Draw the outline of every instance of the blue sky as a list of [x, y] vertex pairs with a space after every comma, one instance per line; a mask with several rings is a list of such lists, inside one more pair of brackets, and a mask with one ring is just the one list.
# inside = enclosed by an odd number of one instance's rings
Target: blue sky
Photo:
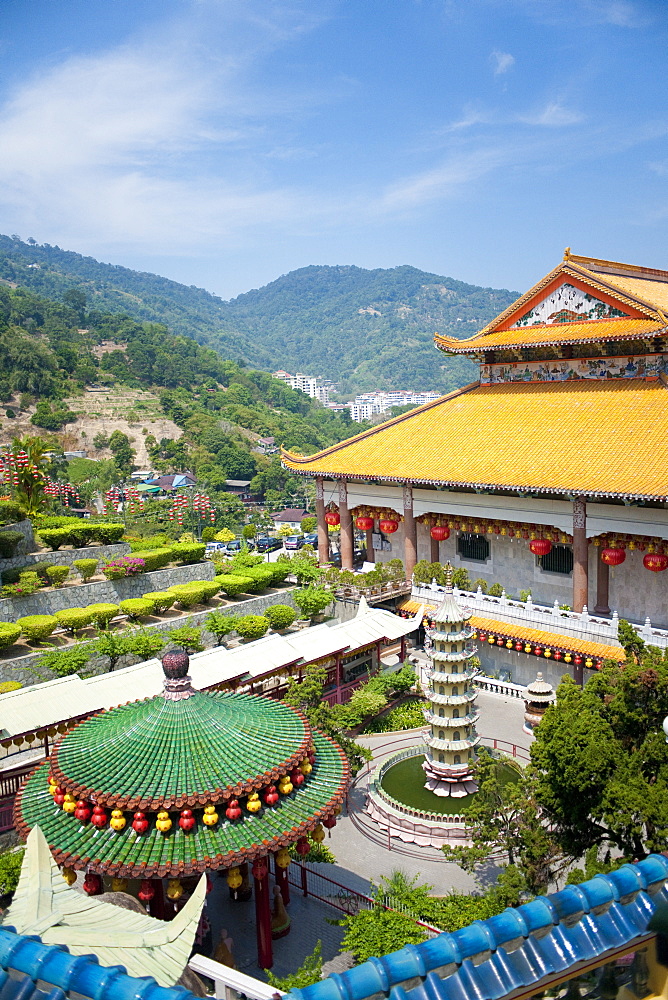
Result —
[[408, 264], [478, 284], [524, 290], [558, 261], [566, 244], [576, 252], [667, 268], [668, 170], [668, 0], [2, 0], [0, 18], [0, 229], [127, 266], [148, 270], [231, 297], [307, 264], [355, 264], [370, 268]]

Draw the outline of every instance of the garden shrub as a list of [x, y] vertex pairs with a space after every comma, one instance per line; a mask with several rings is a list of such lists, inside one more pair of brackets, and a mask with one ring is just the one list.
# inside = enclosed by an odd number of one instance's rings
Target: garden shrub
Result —
[[189, 564], [196, 563], [202, 560], [206, 549], [206, 545], [202, 543], [176, 543], [172, 548], [173, 558], [181, 564]]
[[[256, 594], [266, 590], [267, 584], [264, 579], [248, 575], [245, 578], [245, 585], [242, 592], [249, 594]], [[253, 571], [248, 569], [247, 573], [251, 573]]]
[[[488, 590], [488, 594], [491, 596], [501, 597], [503, 593], [503, 586], [499, 583], [493, 583]], [[527, 596], [529, 593], [527, 590]]]
[[221, 584], [215, 580], [213, 581], [201, 581], [200, 586], [205, 597], [205, 601], [209, 600], [220, 592], [221, 588]]
[[26, 518], [26, 511], [17, 502], [6, 500], [0, 501], [0, 524], [7, 524], [18, 523]]
[[69, 544], [70, 540], [70, 530], [66, 528], [45, 529], [41, 528], [38, 531], [38, 538], [53, 551], [58, 550], [62, 545]]
[[229, 597], [234, 597], [241, 593], [245, 593], [249, 592], [248, 587], [255, 582], [246, 577], [237, 576], [232, 574], [226, 574], [221, 577], [216, 577], [216, 582], [221, 582], [221, 590]]
[[92, 558], [74, 560], [73, 564], [79, 573], [85, 583], [93, 576], [95, 575], [99, 560]]
[[168, 591], [157, 591], [155, 592], [148, 592], [143, 595], [143, 599], [151, 602], [153, 610], [156, 614], [160, 614], [170, 609], [176, 601], [176, 596], [172, 593]]
[[220, 611], [216, 610], [207, 615], [204, 624], [205, 628], [217, 638], [217, 645], [221, 645], [224, 638], [236, 630], [236, 625], [238, 620], [238, 616], [232, 615], [227, 615]]
[[205, 602], [205, 594], [201, 585], [197, 586], [190, 585], [176, 585], [169, 588], [171, 593], [175, 595], [177, 601], [182, 608], [186, 609]]
[[15, 554], [17, 548], [19, 544], [24, 538], [23, 534], [20, 531], [6, 530], [0, 532], [0, 558], [12, 558]]
[[272, 578], [272, 585], [275, 586], [284, 583], [290, 570], [289, 566], [284, 564], [274, 563], [272, 564], [267, 564], [266, 569], [271, 572]]
[[322, 587], [308, 587], [294, 592], [292, 598], [297, 606], [303, 618], [311, 618], [324, 611], [333, 600], [333, 595]]
[[50, 650], [41, 657], [37, 664], [37, 670], [44, 671], [49, 671], [60, 677], [69, 676], [83, 671], [95, 650], [93, 644], [86, 642]]
[[265, 609], [264, 615], [269, 621], [272, 628], [277, 629], [285, 629], [292, 625], [296, 619], [297, 615], [295, 610], [288, 605], [280, 604], [276, 604]]
[[21, 848], [8, 851], [0, 854], [0, 895], [7, 895], [13, 893], [17, 887], [21, 870], [25, 849]]
[[0, 694], [8, 693], [22, 688], [22, 683], [15, 681], [5, 681], [0, 683]]
[[18, 619], [16, 624], [19, 626], [22, 634], [28, 641], [36, 641], [50, 636], [58, 624], [57, 620], [54, 616], [48, 615], [34, 615]]
[[475, 593], [479, 588], [483, 594], [487, 594], [489, 587], [487, 581], [481, 578], [479, 578], [474, 581], [473, 580], [472, 589]]
[[37, 532], [42, 528], [46, 528], [50, 529], [81, 525], [82, 521], [79, 517], [59, 515], [35, 515], [31, 519]]
[[52, 565], [46, 570], [46, 574], [49, 581], [54, 587], [60, 587], [69, 575], [70, 571], [70, 567], [67, 565]]
[[2, 587], [2, 596], [10, 598], [20, 598], [30, 596], [40, 589], [42, 585], [42, 581], [35, 572], [29, 571], [19, 573], [19, 578], [17, 583], [11, 583]]
[[140, 558], [144, 561], [145, 572], [152, 572], [164, 567], [170, 563], [174, 558], [172, 548], [168, 547], [163, 547], [141, 552]]
[[21, 634], [21, 629], [18, 624], [1, 622], [0, 625], [0, 648], [4, 648], [13, 645], [19, 638]]
[[124, 540], [129, 542], [130, 546], [132, 552], [141, 552], [143, 557], [144, 552], [152, 550], [163, 549], [169, 547], [171, 543], [167, 535], [161, 534], [151, 536], [144, 538], [131, 538], [126, 534]]
[[122, 556], [102, 564], [102, 574], [109, 580], [114, 580], [138, 575], [144, 572], [145, 568], [145, 563], [143, 559], [135, 556]]
[[236, 630], [239, 635], [248, 640], [255, 640], [265, 635], [271, 625], [267, 617], [255, 615], [247, 615], [238, 617], [236, 624]]
[[99, 542], [102, 544], [112, 544], [121, 540], [126, 528], [123, 524], [106, 523], [102, 524], [96, 524], [90, 525], [91, 531], [91, 540]]
[[137, 621], [152, 614], [154, 607], [153, 603], [150, 599], [138, 598], [131, 598], [120, 602], [120, 609], [125, 614], [133, 621]]
[[392, 709], [384, 715], [373, 719], [365, 726], [363, 733], [378, 733], [412, 729], [424, 726], [423, 702], [417, 699], [408, 701]]
[[72, 608], [55, 612], [54, 616], [57, 620], [60, 626], [65, 629], [69, 635], [73, 635], [77, 630], [82, 629], [90, 625], [92, 621], [92, 617], [88, 608]]
[[106, 629], [110, 621], [119, 614], [120, 609], [117, 605], [110, 603], [96, 603], [88, 606], [86, 610], [91, 614], [91, 620], [98, 628]]
[[182, 626], [178, 628], [170, 630], [166, 637], [169, 642], [181, 647], [189, 654], [204, 650], [204, 644], [202, 641], [202, 627], [190, 626]]

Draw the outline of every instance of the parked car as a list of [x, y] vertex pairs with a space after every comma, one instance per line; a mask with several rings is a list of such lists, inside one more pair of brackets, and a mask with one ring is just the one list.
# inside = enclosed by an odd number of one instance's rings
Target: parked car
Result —
[[[365, 551], [356, 547], [353, 552], [353, 562], [354, 566], [359, 566], [364, 562], [365, 556]], [[340, 568], [341, 566], [341, 555], [340, 551], [336, 551], [331, 554], [330, 562], [331, 562], [333, 566]]]
[[318, 543], [318, 536], [317, 532], [312, 532], [304, 535], [304, 544], [312, 546], [315, 549], [317, 549]]
[[255, 546], [253, 540], [246, 540], [236, 539], [229, 542], [225, 543], [224, 550], [225, 554], [232, 556], [237, 554], [241, 551], [243, 546], [250, 551], [253, 550]]
[[282, 542], [280, 539], [272, 537], [260, 537], [256, 539], [256, 548], [258, 553], [270, 552], [282, 548]]
[[226, 545], [222, 542], [213, 541], [206, 544], [205, 557], [211, 555], [215, 553], [225, 553], [226, 549]]
[[286, 550], [297, 550], [302, 548], [305, 543], [305, 536], [290, 536], [285, 538], [284, 542], [284, 546]]

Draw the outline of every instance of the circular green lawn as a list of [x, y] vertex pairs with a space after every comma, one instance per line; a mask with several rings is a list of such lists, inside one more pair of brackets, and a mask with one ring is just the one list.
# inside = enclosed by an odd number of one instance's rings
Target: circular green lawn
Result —
[[[465, 813], [473, 800], [474, 794], [461, 797], [438, 796], [425, 787], [426, 776], [422, 765], [425, 759], [424, 755], [417, 755], [401, 760], [387, 770], [381, 781], [381, 786], [386, 793], [397, 801], [413, 809], [449, 815]], [[500, 762], [498, 766], [500, 780], [504, 783], [518, 780], [519, 775], [513, 764]]]

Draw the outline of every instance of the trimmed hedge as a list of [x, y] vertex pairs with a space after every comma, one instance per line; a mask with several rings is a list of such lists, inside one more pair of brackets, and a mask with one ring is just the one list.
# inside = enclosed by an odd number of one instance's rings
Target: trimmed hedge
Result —
[[267, 607], [264, 612], [264, 616], [269, 620], [272, 628], [277, 629], [284, 629], [293, 624], [297, 616], [296, 610], [288, 605], [277, 604]]
[[153, 603], [150, 599], [138, 598], [131, 598], [120, 602], [120, 610], [132, 620], [137, 621], [152, 614], [154, 609]]
[[110, 621], [119, 614], [120, 610], [119, 606], [109, 603], [98, 603], [87, 606], [86, 610], [91, 614], [91, 622], [102, 629], [106, 629]]
[[4, 623], [0, 623], [0, 648], [4, 648], [13, 645], [19, 638], [21, 634], [21, 629], [19, 625], [12, 623]]
[[98, 564], [98, 560], [93, 558], [82, 559], [74, 560], [73, 564], [81, 576], [84, 582], [87, 582], [93, 575], [94, 577]]
[[144, 572], [151, 572], [164, 567], [174, 558], [171, 546], [157, 549], [137, 552], [138, 557], [144, 560], [145, 567]]
[[92, 616], [88, 608], [72, 608], [53, 613], [60, 626], [65, 629], [69, 635], [73, 635], [77, 630], [85, 628], [92, 623]]
[[229, 597], [233, 597], [241, 593], [246, 593], [250, 592], [248, 588], [256, 582], [247, 577], [236, 576], [231, 574], [224, 574], [214, 578], [215, 582], [219, 583], [222, 591]]
[[180, 585], [175, 585], [169, 588], [170, 592], [175, 594], [177, 602], [184, 608], [189, 608], [201, 603], [205, 603], [209, 598], [204, 584], [195, 582], [190, 584]]
[[[69, 544], [76, 548], [84, 547], [91, 542], [97, 542], [101, 544], [112, 544], [119, 541], [123, 536], [125, 529], [124, 524], [89, 523], [78, 520], [76, 524], [72, 523], [74, 519], [62, 518], [68, 522], [66, 525], [58, 527], [38, 527], [38, 537], [54, 551], [64, 545]], [[54, 518], [49, 521], [58, 520]]]
[[176, 596], [172, 593], [168, 591], [158, 591], [154, 592], [148, 592], [143, 595], [143, 599], [151, 602], [155, 613], [160, 614], [170, 609], [176, 601]]
[[66, 565], [52, 565], [47, 568], [46, 573], [48, 579], [51, 585], [55, 587], [60, 587], [65, 580], [69, 575], [70, 571], [70, 567]]
[[206, 548], [206, 544], [202, 543], [178, 543], [171, 546], [171, 550], [175, 559], [181, 564], [189, 564], [198, 562], [202, 560], [204, 556]]
[[16, 623], [19, 627], [23, 636], [30, 641], [46, 638], [51, 635], [59, 623], [54, 616], [48, 615], [34, 615], [17, 619]]
[[12, 558], [15, 554], [17, 547], [24, 537], [20, 531], [10, 530], [0, 531], [0, 558]]
[[13, 501], [0, 501], [0, 524], [7, 524], [18, 523], [26, 518], [26, 511], [21, 505]]
[[238, 618], [236, 624], [236, 632], [244, 638], [250, 640], [257, 639], [265, 635], [271, 625], [267, 617], [255, 615], [247, 615]]

